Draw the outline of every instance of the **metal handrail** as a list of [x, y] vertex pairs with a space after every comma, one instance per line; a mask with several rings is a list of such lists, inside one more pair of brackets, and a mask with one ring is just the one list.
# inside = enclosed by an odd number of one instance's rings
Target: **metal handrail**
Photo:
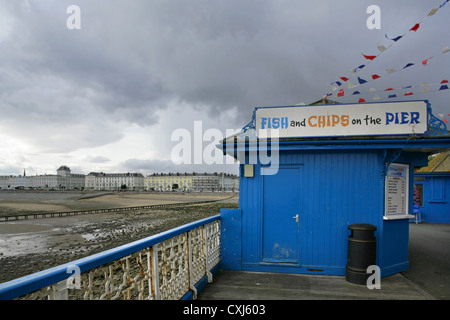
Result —
[[[165, 279], [158, 267], [164, 259], [164, 252], [161, 252], [160, 246], [170, 250], [170, 245], [165, 245], [164, 243], [178, 236], [182, 236], [184, 242], [176, 245], [182, 247], [188, 245], [184, 249], [188, 256], [181, 258], [189, 260], [189, 269], [188, 274], [193, 274], [192, 267], [195, 263], [192, 252], [198, 251], [207, 256], [199, 258], [205, 261], [202, 266], [204, 275], [209, 277], [209, 272], [214, 265], [208, 265], [208, 253], [211, 253], [211, 240], [209, 240], [205, 230], [207, 225], [216, 224], [214, 227], [217, 233], [212, 241], [218, 242], [214, 246], [219, 246], [219, 248], [214, 248], [217, 257], [213, 263], [219, 262], [220, 243], [220, 215], [216, 215], [204, 219], [180, 226], [176, 228], [99, 253], [51, 268], [29, 275], [4, 283], [0, 284], [0, 299], [5, 300], [14, 299], [28, 294], [43, 288], [47, 288], [45, 296], [50, 299], [66, 299], [68, 286], [70, 287], [68, 279], [73, 278], [74, 270], [78, 270], [79, 274], [87, 273], [104, 265], [110, 264], [117, 260], [124, 259], [143, 250], [147, 250], [145, 254], [153, 253], [151, 260], [151, 270], [147, 272], [152, 274], [151, 278], [151, 297], [155, 299], [165, 299], [159, 292], [160, 284], [160, 279]], [[202, 238], [196, 242], [201, 243], [201, 247], [194, 249], [191, 239], [191, 235], [196, 229]], [[61, 291], [62, 285], [62, 293], [51, 296], [50, 292]], [[186, 290], [193, 289], [195, 298], [195, 288], [189, 288], [189, 284]], [[192, 283], [192, 279], [187, 279], [188, 283]], [[170, 271], [164, 266], [166, 272]]]

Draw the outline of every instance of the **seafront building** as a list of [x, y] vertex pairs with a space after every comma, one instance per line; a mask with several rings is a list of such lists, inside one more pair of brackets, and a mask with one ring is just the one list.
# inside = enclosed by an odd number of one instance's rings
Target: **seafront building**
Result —
[[85, 190], [127, 190], [140, 191], [144, 190], [144, 176], [140, 173], [116, 173], [90, 172], [85, 178]]
[[238, 191], [239, 187], [239, 178], [235, 175], [223, 173], [198, 173], [194, 172], [190, 173], [155, 173], [146, 177], [145, 178], [145, 186], [146, 190], [165, 191], [176, 189], [183, 191], [207, 192], [224, 191]]
[[141, 173], [114, 173], [92, 172], [87, 175], [71, 173], [70, 167], [65, 166], [60, 166], [57, 170], [56, 174], [50, 174], [27, 176], [25, 170], [23, 175], [16, 176], [12, 175], [0, 176], [0, 190], [12, 190], [16, 189], [39, 190], [96, 190], [115, 191], [119, 190], [142, 191], [146, 190], [151, 191], [169, 191], [174, 190], [188, 192], [210, 192], [221, 191], [234, 192], [239, 190], [239, 178], [235, 175], [223, 173], [156, 173], [144, 177]]
[[60, 166], [57, 170], [56, 175], [50, 174], [27, 176], [25, 170], [23, 175], [15, 176], [14, 175], [0, 176], [0, 189], [43, 189], [52, 190], [56, 189], [60, 190], [83, 189], [85, 186], [85, 175], [71, 173], [70, 167], [64, 166]]

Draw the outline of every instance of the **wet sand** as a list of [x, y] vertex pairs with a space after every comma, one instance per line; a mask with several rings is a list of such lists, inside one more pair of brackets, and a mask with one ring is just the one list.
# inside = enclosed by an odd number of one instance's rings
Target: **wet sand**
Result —
[[[159, 233], [187, 223], [220, 213], [220, 208], [238, 206], [237, 197], [222, 203], [213, 203], [187, 206], [119, 212], [91, 214], [87, 215], [5, 222], [0, 222], [0, 283], [81, 258]], [[168, 203], [188, 201], [197, 201], [228, 198], [232, 194], [197, 194], [193, 195], [171, 194], [151, 194], [137, 193], [124, 196], [118, 195], [105, 195], [89, 199], [74, 200], [84, 203], [94, 203], [98, 206], [108, 204], [115, 207], [149, 205], [160, 203]]]

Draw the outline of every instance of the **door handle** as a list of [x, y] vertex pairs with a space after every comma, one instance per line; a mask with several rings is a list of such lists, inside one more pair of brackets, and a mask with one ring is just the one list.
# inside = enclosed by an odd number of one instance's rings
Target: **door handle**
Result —
[[297, 224], [299, 221], [299, 216], [297, 213], [296, 216], [292, 217], [292, 218], [296, 220]]

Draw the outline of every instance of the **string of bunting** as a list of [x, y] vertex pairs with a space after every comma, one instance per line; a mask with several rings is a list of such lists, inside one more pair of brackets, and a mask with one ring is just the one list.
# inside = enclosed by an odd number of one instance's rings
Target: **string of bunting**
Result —
[[441, 114], [437, 114], [437, 115], [443, 122], [448, 123], [450, 122], [446, 119], [443, 117], [450, 117], [450, 114], [445, 114], [447, 115]]
[[[357, 85], [350, 82], [348, 78], [340, 77], [347, 84], [348, 90], [381, 78], [386, 76], [406, 69], [415, 66], [428, 66], [431, 59], [434, 59], [441, 55], [443, 55], [450, 52], [450, 48], [447, 46], [443, 48], [442, 53], [426, 58], [419, 62], [410, 62], [406, 64], [400, 68], [390, 68], [386, 69], [386, 73], [382, 75], [379, 73], [370, 74], [370, 78], [363, 78], [359, 76], [357, 77], [358, 83]], [[339, 88], [331, 84], [333, 91]], [[344, 83], [338, 82], [338, 86], [340, 86]], [[331, 93], [326, 96], [332, 95]]]
[[[398, 98], [404, 96], [408, 96], [420, 94], [440, 91], [449, 89], [449, 81], [445, 79], [440, 82], [430, 84], [425, 82], [419, 85], [411, 85], [405, 86], [398, 88], [394, 88], [390, 87], [383, 90], [377, 90], [374, 88], [369, 89], [369, 91], [365, 92], [361, 92], [356, 90], [349, 95], [356, 96], [360, 97], [358, 102], [366, 102], [366, 99], [360, 96], [371, 94], [375, 94], [372, 97], [372, 100], [380, 100], [381, 98], [379, 94], [376, 93], [384, 92], [383, 97], [384, 95], [387, 99]], [[346, 96], [342, 88], [337, 94], [337, 98]], [[420, 92], [416, 92], [413, 88], [421, 88]], [[436, 86], [436, 89], [429, 89], [434, 86]], [[401, 89], [404, 92], [398, 93]], [[328, 96], [332, 94], [326, 95]]]
[[[417, 32], [423, 22], [428, 18], [435, 15], [438, 11], [446, 5], [450, 0], [446, 0], [438, 7], [433, 7], [429, 12], [423, 19], [416, 23], [411, 27], [407, 33], [394, 37], [389, 37], [386, 33], [385, 36], [387, 40], [393, 41], [387, 46], [381, 45], [377, 45], [379, 53], [375, 55], [370, 55], [362, 53], [362, 56], [368, 61], [364, 64], [362, 64], [350, 70], [351, 75], [347, 76], [341, 76], [338, 80], [331, 83], [331, 87], [334, 92], [336, 90], [345, 83], [347, 84], [348, 88], [353, 88], [371, 81], [381, 78], [380, 74], [372, 74], [371, 79], [367, 80], [360, 77], [358, 77], [358, 84], [356, 85], [348, 81], [356, 76], [358, 72], [365, 68], [373, 61], [385, 52], [391, 47], [406, 36], [412, 32]], [[386, 69], [388, 75], [398, 71], [405, 70], [410, 67], [416, 65], [415, 63], [407, 63], [403, 68], [399, 70], [395, 69]], [[426, 66], [430, 60], [436, 57], [429, 57], [429, 58], [422, 60], [421, 65]], [[442, 54], [450, 52], [450, 48], [446, 47], [442, 50]], [[324, 99], [331, 94], [327, 94], [322, 98]]]

